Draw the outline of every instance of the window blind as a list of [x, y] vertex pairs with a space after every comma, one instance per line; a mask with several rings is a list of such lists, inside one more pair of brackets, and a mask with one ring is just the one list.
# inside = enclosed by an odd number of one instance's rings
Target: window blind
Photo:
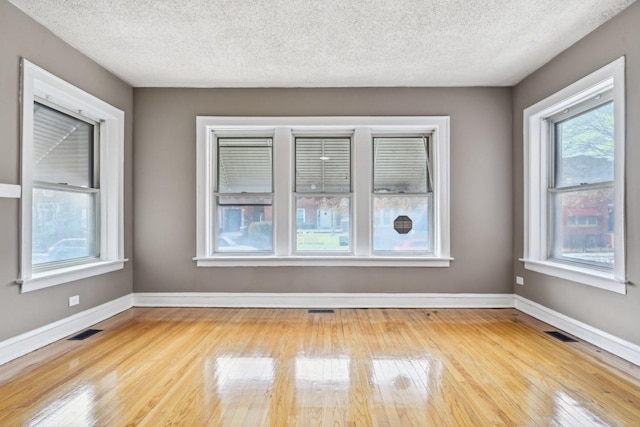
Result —
[[347, 193], [351, 191], [351, 142], [349, 138], [296, 138], [295, 145], [296, 166], [295, 171], [295, 187], [297, 193]]
[[94, 126], [86, 122], [38, 103], [34, 103], [33, 154], [33, 172], [35, 181], [39, 181], [58, 184], [66, 184], [81, 187], [93, 187], [93, 144]]
[[272, 193], [272, 138], [219, 138], [218, 143], [218, 192], [227, 194], [246, 193]]
[[430, 185], [427, 148], [427, 139], [422, 137], [389, 137], [385, 138], [374, 138], [374, 193], [428, 193]]

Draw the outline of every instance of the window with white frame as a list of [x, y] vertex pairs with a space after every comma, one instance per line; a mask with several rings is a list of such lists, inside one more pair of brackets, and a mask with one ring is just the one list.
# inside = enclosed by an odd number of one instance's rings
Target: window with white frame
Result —
[[259, 137], [247, 138], [233, 138], [217, 137], [217, 180], [215, 223], [217, 232], [213, 233], [216, 239], [215, 253], [235, 253], [272, 252], [273, 246], [272, 208], [273, 200], [272, 167], [272, 138]]
[[624, 58], [621, 58], [524, 111], [525, 140], [525, 179], [526, 185], [525, 268], [543, 273], [625, 294], [624, 214]]
[[124, 268], [122, 218], [124, 113], [23, 59], [22, 104], [22, 186], [21, 272], [17, 282], [22, 284], [23, 293]]
[[[299, 216], [296, 226], [295, 252], [319, 252], [323, 253], [336, 252], [349, 252], [351, 248], [351, 234], [350, 230], [351, 214], [351, 139], [347, 137], [295, 137], [295, 200], [296, 212], [302, 212], [302, 222]], [[312, 212], [307, 216], [306, 211]]]
[[49, 269], [59, 264], [73, 262], [83, 263], [99, 257], [98, 214], [97, 210], [100, 193], [100, 188], [97, 174], [99, 162], [99, 123], [87, 119], [71, 112], [63, 113], [58, 106], [49, 107], [46, 101], [39, 99], [33, 102], [33, 155], [32, 160], [33, 180], [32, 203], [32, 263], [35, 271]]
[[[373, 137], [373, 218], [387, 218], [387, 221], [373, 223], [373, 252], [393, 252], [429, 253], [433, 247], [430, 241], [432, 213], [432, 195], [430, 182], [429, 147], [429, 136], [425, 135], [412, 137]], [[402, 216], [410, 219], [410, 230], [401, 233], [396, 230], [396, 220]]]
[[451, 260], [449, 250], [449, 117], [197, 117], [197, 251], [195, 259], [198, 266], [319, 265], [377, 266], [448, 266]]

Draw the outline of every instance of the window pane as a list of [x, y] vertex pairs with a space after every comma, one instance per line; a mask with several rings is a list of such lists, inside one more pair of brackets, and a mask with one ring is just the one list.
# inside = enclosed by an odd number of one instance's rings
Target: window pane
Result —
[[614, 268], [614, 191], [612, 187], [604, 189], [586, 190], [552, 194], [552, 212], [553, 230], [551, 254], [551, 258], [562, 259], [604, 267]]
[[268, 138], [232, 138], [224, 139], [220, 138], [218, 142], [218, 192], [223, 193], [272, 193], [272, 140]]
[[328, 251], [332, 252], [341, 251], [350, 252], [350, 197], [296, 197], [296, 214], [297, 218], [296, 241], [296, 250], [317, 252]]
[[329, 193], [350, 192], [350, 138], [296, 138], [296, 180], [295, 187], [297, 192], [325, 192]]
[[272, 216], [272, 206], [253, 203], [241, 204], [245, 198], [238, 198], [236, 204], [231, 204], [233, 198], [227, 197], [226, 200], [229, 204], [218, 206], [218, 228], [216, 252], [245, 252], [272, 251], [273, 247]]
[[555, 126], [556, 150], [556, 187], [563, 187], [591, 183], [613, 181], [614, 177], [614, 105], [612, 101], [598, 107], [558, 123]]
[[32, 257], [34, 266], [47, 263], [99, 256], [96, 243], [96, 193], [84, 193], [38, 188], [33, 188], [32, 220]]
[[428, 190], [427, 157], [426, 139], [422, 138], [374, 138], [374, 193], [426, 193]]
[[34, 102], [33, 180], [53, 183], [61, 183], [83, 187], [93, 187], [92, 171], [93, 159], [93, 143], [94, 127], [90, 124], [40, 104]]
[[[374, 196], [373, 223], [373, 251], [419, 252], [424, 253], [431, 252], [430, 220], [431, 204], [432, 196]], [[394, 228], [394, 220], [400, 216], [406, 216], [410, 218], [412, 223], [412, 229], [406, 234], [400, 234]]]

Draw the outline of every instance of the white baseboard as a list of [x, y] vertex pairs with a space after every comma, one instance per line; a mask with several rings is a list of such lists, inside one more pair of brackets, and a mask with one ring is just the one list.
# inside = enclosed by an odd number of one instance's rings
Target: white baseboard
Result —
[[259, 308], [509, 308], [513, 307], [513, 294], [451, 294], [401, 293], [134, 293], [134, 305], [142, 307], [236, 307]]
[[133, 298], [131, 293], [122, 297], [55, 322], [25, 333], [0, 342], [0, 365], [59, 340], [84, 329], [130, 308], [133, 306]]
[[34, 330], [0, 342], [0, 365], [61, 339], [135, 306], [140, 307], [236, 307], [259, 308], [511, 308], [515, 308], [529, 315], [640, 366], [640, 346], [636, 345], [517, 295], [511, 294], [443, 294], [413, 293], [409, 294], [387, 293], [203, 293], [133, 293]]
[[518, 295], [514, 295], [515, 299], [515, 308], [535, 318], [562, 330], [635, 364], [640, 366], [640, 346], [624, 340], [608, 333], [548, 308]]

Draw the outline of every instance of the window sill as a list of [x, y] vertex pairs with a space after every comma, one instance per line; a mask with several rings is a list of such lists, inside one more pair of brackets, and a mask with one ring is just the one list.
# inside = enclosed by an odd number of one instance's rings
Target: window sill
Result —
[[615, 278], [613, 274], [606, 272], [548, 261], [544, 261], [525, 259], [520, 259], [524, 264], [525, 269], [579, 283], [622, 294], [626, 294], [626, 282]]
[[78, 280], [108, 273], [114, 271], [123, 269], [127, 259], [112, 261], [101, 261], [88, 264], [78, 265], [33, 274], [31, 278], [27, 279], [19, 279], [15, 282], [21, 284], [21, 292], [24, 293], [33, 291]]
[[283, 266], [334, 267], [448, 267], [453, 258], [445, 257], [440, 258], [428, 257], [382, 257], [378, 256], [366, 257], [352, 257], [343, 256], [339, 257], [323, 256], [269, 256], [233, 256], [199, 257], [193, 258], [198, 267], [279, 267]]

